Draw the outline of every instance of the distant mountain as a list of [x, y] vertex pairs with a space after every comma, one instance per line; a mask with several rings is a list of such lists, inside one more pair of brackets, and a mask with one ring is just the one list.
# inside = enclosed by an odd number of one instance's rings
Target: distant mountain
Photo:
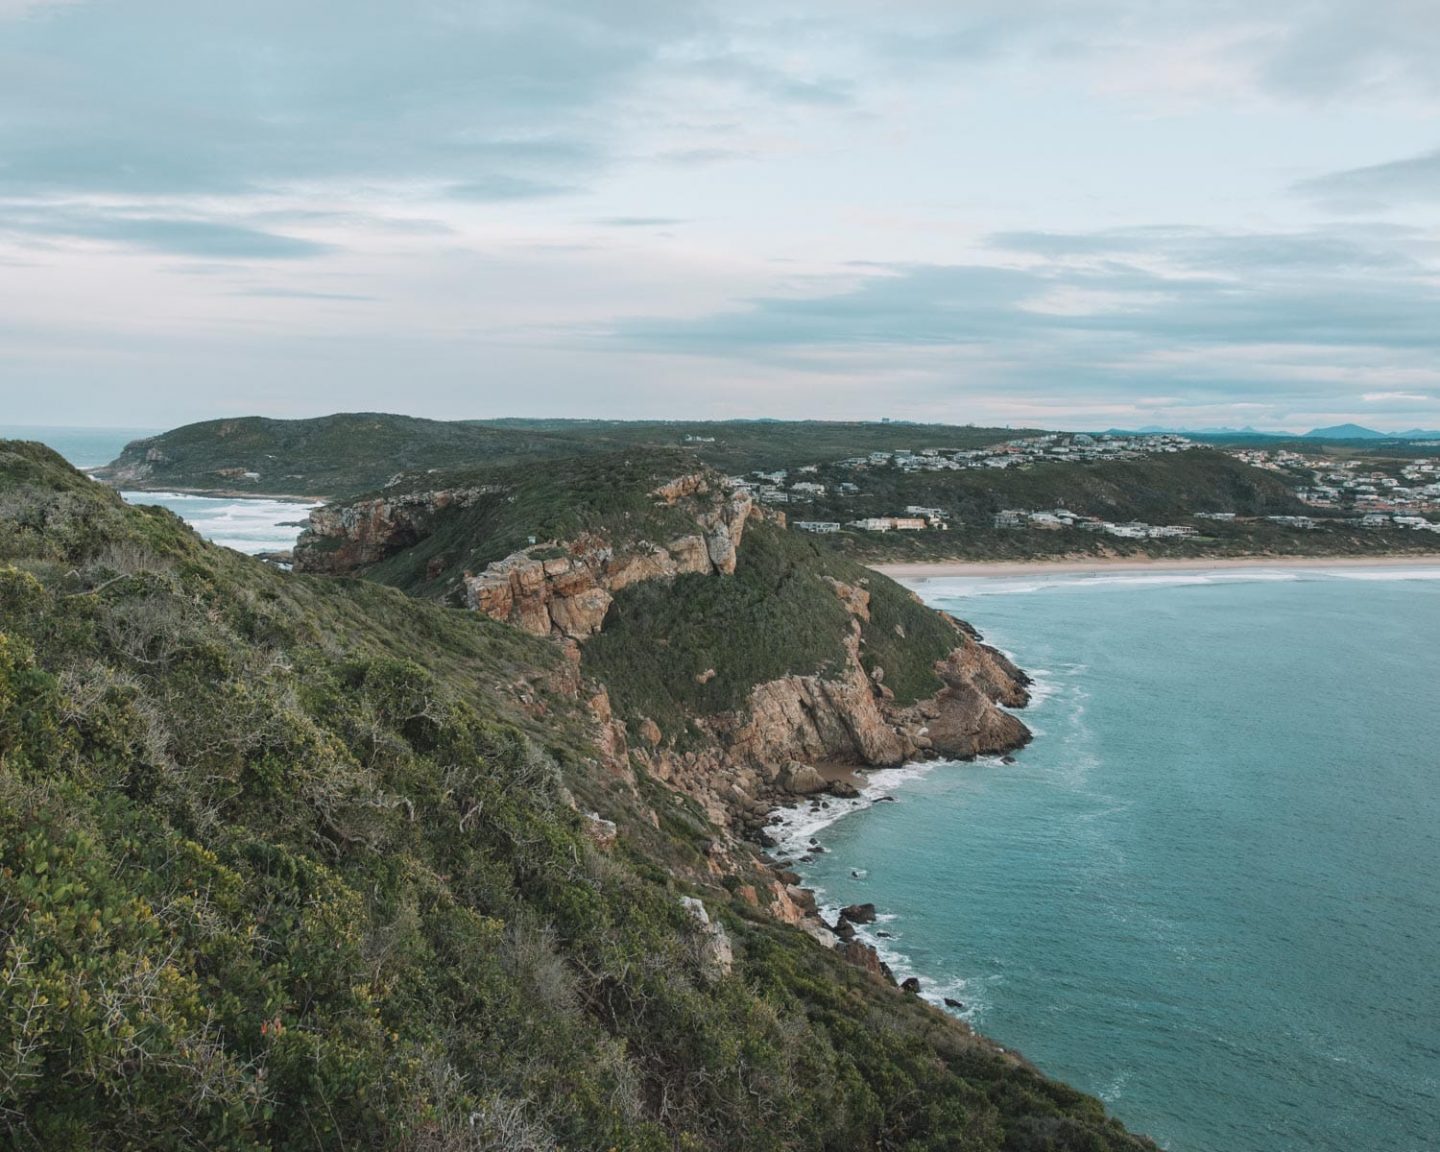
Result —
[[1266, 439], [1401, 440], [1440, 439], [1440, 430], [1413, 429], [1397, 432], [1384, 432], [1351, 423], [1313, 429], [1299, 434], [1287, 431], [1255, 429], [1251, 426], [1236, 428], [1223, 426], [1217, 427], [1189, 428], [1172, 426], [1152, 425], [1129, 429], [1111, 428], [1102, 433], [1112, 435], [1145, 435], [1174, 434], [1197, 437], [1252, 437]]
[[1313, 429], [1303, 434], [1303, 438], [1343, 439], [1347, 440], [1366, 439], [1387, 439], [1394, 438], [1393, 434], [1384, 433], [1352, 423], [1348, 423], [1329, 427]]

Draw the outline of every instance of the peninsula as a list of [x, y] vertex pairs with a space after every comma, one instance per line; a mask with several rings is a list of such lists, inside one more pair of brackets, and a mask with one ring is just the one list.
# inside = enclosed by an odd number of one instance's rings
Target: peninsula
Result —
[[967, 627], [800, 533], [692, 457], [640, 448], [559, 458], [541, 467], [407, 473], [381, 490], [321, 508], [296, 551], [294, 572], [206, 544], [168, 511], [130, 506], [35, 443], [0, 442], [0, 819], [3, 823], [7, 1073], [4, 1116], [23, 1147], [119, 1146], [673, 1149], [964, 1147], [1010, 1149], [1148, 1149], [1090, 1098], [1056, 1082], [892, 981], [872, 949], [817, 917], [812, 899], [759, 849], [770, 806], [847, 788], [839, 768], [998, 752], [1024, 744], [1025, 676]]

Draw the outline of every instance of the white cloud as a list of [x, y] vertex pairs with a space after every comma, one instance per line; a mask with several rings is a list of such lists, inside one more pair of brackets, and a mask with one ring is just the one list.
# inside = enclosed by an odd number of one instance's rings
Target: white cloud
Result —
[[[182, 404], [227, 411], [247, 402], [246, 377], [286, 383], [253, 398], [298, 407], [354, 406], [391, 372], [417, 410], [475, 415], [511, 398], [553, 412], [604, 402], [666, 410], [939, 414], [961, 401], [977, 410], [1083, 415], [1257, 405], [1261, 414], [1419, 402], [1434, 353], [1440, 240], [1422, 215], [1434, 202], [1427, 114], [1440, 109], [1440, 7], [1421, 0], [907, 0], [881, 8], [865, 0], [613, 0], [437, 0], [64, 3], [0, 0], [0, 387], [43, 419], [63, 419], [81, 394], [128, 415], [129, 399], [106, 399], [114, 379], [142, 387], [154, 423]], [[1339, 198], [1392, 210], [1391, 227], [1326, 220]]]

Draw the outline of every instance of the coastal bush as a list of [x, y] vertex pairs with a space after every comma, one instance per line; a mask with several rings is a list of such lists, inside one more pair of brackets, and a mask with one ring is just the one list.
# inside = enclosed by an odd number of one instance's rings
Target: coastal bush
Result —
[[528, 465], [450, 470], [437, 475], [428, 471], [408, 476], [384, 493], [388, 496], [412, 489], [494, 489], [466, 507], [450, 507], [436, 512], [423, 538], [367, 570], [366, 578], [424, 596], [455, 590], [459, 576], [522, 550], [539, 559], [567, 555], [546, 545], [551, 541], [573, 541], [589, 533], [597, 534], [618, 549], [644, 540], [664, 542], [696, 532], [693, 518], [682, 509], [661, 504], [652, 493], [660, 485], [699, 468], [693, 456], [674, 450], [638, 450], [624, 453], [608, 452], [547, 461], [543, 467]]
[[[637, 1149], [1141, 1148], [1089, 1100], [1056, 1087], [914, 1000], [873, 982], [793, 929], [764, 919], [684, 860], [692, 828], [672, 838], [636, 798], [606, 808], [622, 827], [610, 854], [592, 846], [570, 794], [607, 798], [619, 786], [596, 762], [578, 702], [544, 688], [562, 657], [551, 643], [366, 582], [305, 579], [203, 544], [169, 514], [130, 509], [50, 456], [0, 442], [0, 487], [22, 519], [0, 521], [0, 1125], [5, 1146], [23, 1150], [135, 1149]], [[707, 969], [681, 894], [700, 894], [737, 945], [733, 974]]]
[[886, 683], [903, 705], [933, 694], [941, 687], [933, 666], [960, 643], [954, 627], [890, 579], [835, 556], [811, 538], [761, 522], [747, 528], [733, 577], [686, 575], [673, 581], [635, 584], [618, 592], [601, 633], [585, 643], [583, 669], [606, 684], [618, 712], [633, 724], [648, 716], [682, 746], [696, 736], [693, 718], [742, 708], [753, 686], [789, 675], [835, 675], [843, 671], [852, 617], [841, 602], [831, 580], [864, 588], [870, 595], [870, 620], [861, 626], [861, 659], [868, 672], [883, 667]]

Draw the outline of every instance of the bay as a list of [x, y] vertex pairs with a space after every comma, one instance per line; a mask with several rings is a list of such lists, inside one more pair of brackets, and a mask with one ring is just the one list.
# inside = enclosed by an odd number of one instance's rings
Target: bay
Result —
[[938, 581], [915, 585], [926, 600], [968, 619], [1036, 676], [1036, 702], [1023, 714], [1037, 738], [1009, 767], [995, 761], [906, 768], [873, 776], [867, 799], [889, 793], [897, 802], [791, 814], [791, 854], [816, 835], [828, 851], [800, 869], [827, 907], [873, 900], [883, 914], [865, 933], [902, 976], [918, 974], [928, 998], [960, 1000], [966, 1019], [1052, 1074], [1102, 1097], [1126, 1123], [1180, 1152], [1435, 1148], [1440, 1126], [1440, 569], [1379, 568]]

